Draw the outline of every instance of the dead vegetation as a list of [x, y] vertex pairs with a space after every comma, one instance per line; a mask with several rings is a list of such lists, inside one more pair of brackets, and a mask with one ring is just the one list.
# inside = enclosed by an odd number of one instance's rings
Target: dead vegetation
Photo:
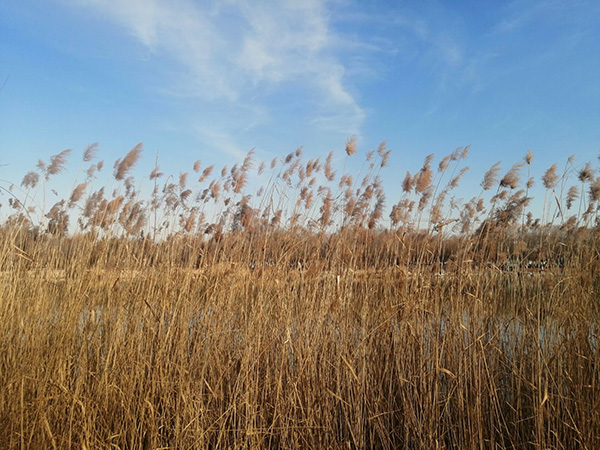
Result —
[[[95, 161], [97, 146], [86, 148], [83, 161], [90, 164], [67, 197], [44, 209], [44, 193], [55, 175], [62, 173], [69, 153], [63, 151], [25, 176], [21, 187], [4, 188], [8, 211], [0, 230], [0, 448], [8, 448], [555, 448], [599, 448], [600, 437], [600, 355], [598, 350], [600, 269], [595, 171], [588, 165], [577, 171], [570, 160], [561, 176], [554, 164], [542, 179], [547, 194], [541, 218], [528, 214], [530, 180], [521, 188], [521, 175], [533, 161], [530, 152], [502, 177], [497, 164], [485, 174], [479, 195], [459, 205], [449, 200], [464, 171], [468, 148], [459, 148], [435, 165], [429, 155], [418, 172], [404, 176], [399, 200], [389, 208], [390, 222], [384, 222], [386, 197], [379, 174], [390, 154], [384, 144], [367, 156], [361, 174], [336, 173], [332, 158], [302, 162], [302, 149], [270, 163], [255, 163], [253, 152], [240, 164], [216, 174], [196, 160], [192, 172], [164, 178], [157, 165], [149, 176], [153, 188], [146, 198], [131, 177], [143, 147], [137, 146], [114, 165], [115, 186], [94, 188], [95, 176], [104, 164]], [[265, 178], [261, 194], [245, 191], [252, 174]], [[347, 140], [346, 158], [357, 154], [356, 140]]]

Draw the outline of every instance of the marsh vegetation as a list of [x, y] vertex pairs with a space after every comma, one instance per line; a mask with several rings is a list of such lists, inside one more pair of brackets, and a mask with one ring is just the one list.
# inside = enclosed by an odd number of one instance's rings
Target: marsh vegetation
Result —
[[[335, 167], [334, 156], [304, 161], [301, 148], [279, 160], [260, 163], [252, 152], [236, 166], [219, 170], [197, 163], [177, 177], [161, 175], [158, 164], [146, 178], [147, 193], [131, 175], [143, 149], [139, 145], [114, 164], [111, 186], [96, 180], [104, 164], [98, 161], [94, 144], [83, 153], [84, 167], [64, 198], [50, 202], [53, 179], [62, 173], [70, 152], [59, 153], [24, 176], [20, 185], [2, 184], [0, 241], [0, 448], [388, 448], [600, 448], [600, 357], [599, 348], [600, 230], [597, 222], [600, 180], [591, 164], [576, 166], [571, 157], [561, 171], [553, 164], [539, 180], [546, 193], [539, 219], [530, 210], [532, 153], [502, 174], [499, 163], [484, 174], [476, 196], [464, 202], [452, 197], [467, 169], [468, 148], [460, 148], [435, 163], [431, 154], [414, 174], [406, 173], [393, 203], [388, 200], [379, 172], [388, 164], [389, 151], [384, 144], [369, 154], [357, 175]], [[348, 139], [344, 159], [358, 157], [355, 139]]]

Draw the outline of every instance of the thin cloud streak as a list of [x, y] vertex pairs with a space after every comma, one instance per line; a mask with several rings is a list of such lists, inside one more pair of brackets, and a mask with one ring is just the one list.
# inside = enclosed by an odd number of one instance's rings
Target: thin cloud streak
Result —
[[237, 144], [232, 136], [227, 132], [213, 127], [201, 126], [196, 126], [195, 131], [202, 142], [207, 146], [207, 150], [211, 152], [217, 151], [230, 156], [233, 160], [238, 161], [244, 158], [248, 151], [243, 151]]
[[[331, 27], [326, 2], [311, 0], [300, 1], [244, 2], [235, 0], [213, 3], [201, 8], [189, 0], [170, 2], [163, 0], [74, 0], [78, 4], [99, 12], [109, 20], [122, 26], [137, 40], [152, 52], [155, 57], [168, 59], [184, 67], [182, 72], [171, 67], [170, 82], [162, 91], [183, 97], [196, 97], [215, 102], [232, 102], [248, 105], [257, 101], [256, 92], [276, 92], [291, 85], [306, 92], [313, 101], [318, 115], [330, 114], [333, 119], [345, 109], [345, 116], [351, 111], [356, 114], [352, 121], [360, 128], [365, 114], [345, 83], [345, 67], [335, 54], [335, 47], [341, 38]], [[266, 104], [269, 100], [263, 96], [261, 103]]]

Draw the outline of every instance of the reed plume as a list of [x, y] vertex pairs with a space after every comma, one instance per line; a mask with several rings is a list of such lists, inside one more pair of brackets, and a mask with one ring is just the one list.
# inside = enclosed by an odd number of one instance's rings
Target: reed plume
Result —
[[500, 187], [506, 187], [512, 189], [516, 188], [520, 182], [520, 171], [523, 166], [523, 161], [518, 163], [514, 164], [511, 168], [500, 181]]
[[36, 172], [30, 171], [23, 178], [22, 183], [21, 181], [21, 186], [28, 188], [35, 188], [37, 185], [39, 181], [39, 176]]
[[83, 161], [86, 162], [92, 161], [95, 158], [99, 148], [99, 144], [97, 142], [89, 145], [86, 148], [83, 155]]
[[114, 176], [116, 180], [123, 180], [127, 175], [136, 163], [141, 155], [143, 148], [143, 144], [139, 143], [131, 150], [127, 154], [123, 159], [119, 159], [115, 162], [114, 169]]
[[579, 180], [583, 183], [588, 182], [590, 182], [594, 180], [594, 175], [593, 171], [591, 167], [591, 163], [588, 162], [583, 169], [579, 172], [578, 176]]
[[410, 193], [412, 190], [414, 186], [414, 179], [411, 175], [410, 172], [407, 171], [402, 183], [402, 189], [404, 193]]
[[431, 162], [433, 158], [433, 155], [428, 155], [422, 168], [415, 177], [415, 181], [414, 185], [416, 193], [422, 193], [426, 191], [430, 187], [433, 177], [433, 173], [431, 169]]
[[483, 182], [482, 180], [481, 186], [484, 191], [490, 190], [497, 182], [501, 162], [496, 162], [484, 175]]
[[65, 165], [68, 157], [72, 151], [71, 148], [63, 151], [58, 154], [51, 157], [50, 164], [45, 167], [46, 179], [48, 179], [50, 175], [54, 175], [63, 172], [65, 169]]
[[558, 176], [556, 173], [557, 168], [556, 164], [553, 164], [545, 173], [542, 178], [542, 180], [544, 187], [548, 190], [553, 189], [556, 185], [558, 181]]
[[71, 195], [69, 202], [69, 206], [71, 206], [78, 202], [82, 197], [88, 185], [88, 182], [84, 182], [76, 186]]
[[571, 209], [572, 206], [574, 201], [578, 198], [579, 198], [579, 190], [577, 186], [571, 186], [568, 191], [567, 193], [566, 204], [567, 209]]
[[357, 151], [356, 136], [353, 136], [347, 139], [345, 150], [347, 155], [350, 156], [354, 155]]

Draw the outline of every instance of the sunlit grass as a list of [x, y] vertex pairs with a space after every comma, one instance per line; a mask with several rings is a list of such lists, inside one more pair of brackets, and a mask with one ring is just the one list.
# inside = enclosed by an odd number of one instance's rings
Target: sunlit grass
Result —
[[[25, 176], [21, 187], [4, 187], [4, 221], [0, 233], [0, 448], [599, 448], [600, 440], [600, 356], [598, 348], [599, 235], [595, 224], [600, 188], [591, 165], [575, 171], [569, 161], [562, 175], [552, 165], [541, 180], [546, 191], [542, 218], [528, 214], [530, 180], [521, 181], [534, 155], [529, 154], [503, 176], [495, 165], [484, 176], [475, 196], [463, 204], [451, 204], [451, 195], [465, 171], [468, 148], [460, 148], [435, 164], [431, 155], [416, 173], [403, 176], [401, 199], [386, 199], [379, 171], [385, 167], [390, 151], [383, 145], [367, 157], [359, 175], [335, 168], [331, 157], [303, 162], [301, 149], [277, 161], [258, 163], [251, 154], [237, 166], [219, 171], [196, 162], [189, 173], [167, 178], [157, 166], [147, 178], [155, 189], [145, 198], [131, 176], [142, 150], [140, 145], [114, 164], [114, 186], [92, 189], [100, 164], [95, 161], [95, 145], [86, 150], [83, 161], [90, 164], [67, 197], [43, 210], [44, 198], [52, 177], [60, 175], [68, 154], [63, 152]], [[246, 191], [252, 176], [264, 181], [260, 193]], [[351, 139], [346, 146], [347, 158], [355, 157], [357, 143]]]

